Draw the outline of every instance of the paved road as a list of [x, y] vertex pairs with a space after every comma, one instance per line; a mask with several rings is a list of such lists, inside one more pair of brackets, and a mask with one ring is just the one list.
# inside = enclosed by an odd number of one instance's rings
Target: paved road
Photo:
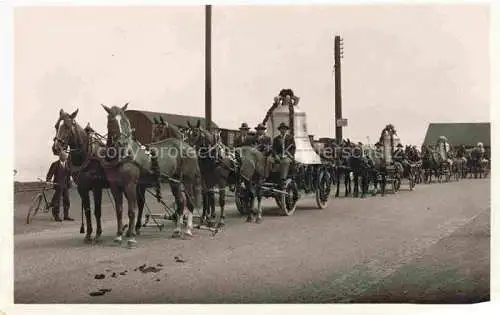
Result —
[[[473, 179], [443, 184], [419, 185], [414, 192], [402, 191], [397, 194], [363, 199], [342, 198], [331, 200], [328, 209], [315, 209], [313, 200], [307, 197], [300, 201], [298, 210], [293, 217], [281, 217], [266, 209], [264, 221], [261, 225], [244, 223], [232, 207], [228, 213], [227, 229], [213, 237], [206, 231], [197, 231], [192, 240], [171, 239], [172, 224], [163, 232], [150, 227], [143, 231], [138, 248], [130, 249], [112, 244], [115, 228], [114, 215], [108, 204], [104, 232], [104, 244], [83, 245], [78, 222], [45, 222], [43, 230], [28, 231], [18, 228], [15, 237], [15, 303], [289, 303], [300, 302], [319, 303], [342, 302], [475, 302], [489, 300], [489, 257], [490, 179]], [[89, 293], [104, 288], [112, 289], [104, 295], [93, 297]], [[160, 269], [149, 268], [133, 271], [143, 264]], [[96, 274], [105, 274], [105, 279], [94, 279]], [[175, 256], [180, 256], [186, 262], [175, 262]], [[268, 200], [265, 206], [270, 209], [275, 205]]]

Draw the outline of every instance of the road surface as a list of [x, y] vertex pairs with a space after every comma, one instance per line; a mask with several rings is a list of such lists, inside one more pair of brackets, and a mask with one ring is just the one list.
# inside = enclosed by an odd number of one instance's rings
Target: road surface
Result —
[[[25, 227], [23, 220], [29, 196], [16, 196], [14, 251], [15, 266], [14, 303], [312, 303], [357, 302], [471, 303], [489, 300], [490, 179], [472, 179], [440, 184], [420, 185], [412, 193], [404, 189], [397, 193], [363, 199], [345, 198], [331, 199], [327, 209], [317, 210], [313, 198], [302, 198], [293, 217], [282, 217], [272, 212], [274, 202], [266, 200], [263, 224], [247, 224], [236, 212], [233, 205], [228, 206], [227, 227], [214, 237], [207, 231], [197, 230], [191, 240], [172, 239], [173, 224], [168, 222], [166, 230], [160, 231], [153, 227], [144, 228], [137, 248], [129, 249], [112, 243], [116, 228], [113, 210], [108, 201], [104, 210], [104, 240], [103, 244], [83, 245], [83, 235], [78, 233], [80, 221], [56, 223], [43, 214], [30, 225]], [[100, 289], [112, 290], [100, 296], [88, 295]], [[79, 199], [75, 197], [72, 204], [79, 204]], [[75, 217], [79, 217], [79, 211], [73, 209]], [[102, 273], [105, 279], [94, 279]], [[175, 261], [178, 256], [185, 262]]]

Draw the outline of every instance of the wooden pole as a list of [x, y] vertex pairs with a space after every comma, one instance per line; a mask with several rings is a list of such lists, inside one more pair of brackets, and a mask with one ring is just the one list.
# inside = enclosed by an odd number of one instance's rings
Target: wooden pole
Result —
[[338, 120], [342, 118], [342, 108], [341, 85], [341, 36], [335, 36], [334, 45], [334, 68], [335, 90], [335, 136], [337, 144], [341, 144], [343, 137], [342, 131], [342, 127], [337, 124]]
[[205, 5], [205, 127], [207, 130], [211, 130], [212, 114], [212, 101], [211, 78], [211, 28], [212, 24], [211, 19], [212, 14], [212, 9], [211, 5]]

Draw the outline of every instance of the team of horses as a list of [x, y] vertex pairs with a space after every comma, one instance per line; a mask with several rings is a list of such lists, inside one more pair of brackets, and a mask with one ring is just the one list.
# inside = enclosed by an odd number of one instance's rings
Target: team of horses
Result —
[[[117, 227], [115, 242], [122, 243], [124, 232], [130, 246], [134, 246], [141, 229], [146, 189], [156, 188], [157, 198], [161, 199], [161, 182], [169, 185], [176, 204], [174, 237], [192, 235], [194, 210], [202, 208], [201, 223], [224, 225], [226, 187], [238, 187], [242, 192], [247, 222], [262, 223], [262, 203], [261, 185], [264, 181], [265, 155], [252, 146], [243, 146], [234, 151], [222, 143], [219, 133], [203, 129], [199, 122], [195, 125], [188, 124], [188, 128], [182, 131], [160, 118], [154, 120], [153, 143], [141, 144], [135, 137], [131, 123], [125, 114], [128, 103], [121, 107], [101, 105], [107, 114], [107, 136], [103, 137], [94, 132], [88, 132], [76, 122], [77, 110], [70, 114], [61, 109], [55, 127], [55, 135], [52, 150], [55, 156], [68, 149], [70, 171], [82, 201], [82, 223], [81, 232], [85, 234], [84, 241], [88, 243], [99, 241], [102, 234], [101, 209], [103, 189], [109, 189], [113, 197], [116, 211]], [[332, 145], [337, 154], [329, 159], [337, 187], [336, 198], [339, 194], [340, 179], [344, 178], [346, 196], [351, 195], [351, 173], [354, 181], [354, 196], [358, 198], [361, 186], [361, 198], [369, 194], [369, 185], [373, 186], [372, 195], [376, 194], [379, 186], [381, 195], [385, 194], [387, 167], [380, 151], [347, 141], [339, 145]], [[395, 162], [395, 168], [401, 178], [411, 178], [418, 183], [422, 181], [424, 174], [429, 174], [429, 182], [441, 163], [434, 149], [427, 148], [421, 153], [413, 146], [405, 146], [404, 162]], [[459, 152], [453, 156], [453, 172], [459, 172], [464, 178], [468, 170], [476, 173], [483, 169], [483, 165], [465, 152]], [[90, 191], [93, 195], [96, 224], [96, 236], [92, 239], [93, 230], [90, 201]], [[220, 212], [219, 221], [215, 222], [215, 191], [218, 191]], [[123, 200], [127, 201], [128, 224], [123, 224]], [[183, 230], [185, 217], [188, 221]], [[343, 154], [347, 150], [352, 154]]]

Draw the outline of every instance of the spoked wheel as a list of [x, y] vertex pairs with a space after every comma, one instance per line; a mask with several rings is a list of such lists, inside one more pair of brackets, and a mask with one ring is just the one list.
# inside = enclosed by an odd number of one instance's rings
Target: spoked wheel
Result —
[[235, 201], [236, 207], [238, 211], [241, 215], [246, 215], [248, 209], [246, 208], [245, 201], [245, 188], [241, 185], [244, 185], [241, 183], [236, 185], [235, 190]]
[[280, 194], [276, 199], [277, 203], [280, 208], [282, 215], [289, 216], [293, 215], [296, 209], [296, 205], [298, 200], [298, 190], [297, 185], [294, 180], [290, 180], [286, 183], [284, 191], [287, 193], [285, 194]]
[[331, 190], [331, 177], [329, 172], [325, 169], [321, 169], [319, 172], [317, 185], [315, 189], [316, 201], [317, 205], [319, 209], [323, 209], [327, 207], [329, 197]]
[[26, 223], [29, 224], [39, 211], [41, 205], [42, 199], [43, 198], [41, 194], [37, 194], [32, 200], [27, 216]]

